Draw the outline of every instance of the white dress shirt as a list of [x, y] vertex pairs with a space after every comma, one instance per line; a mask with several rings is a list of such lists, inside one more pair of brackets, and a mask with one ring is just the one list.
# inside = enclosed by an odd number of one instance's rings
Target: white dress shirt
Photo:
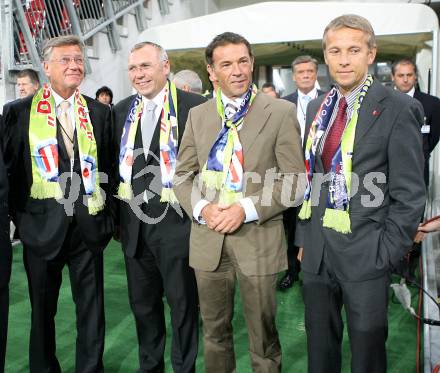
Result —
[[[259, 217], [254, 204], [251, 198], [247, 197], [239, 200], [238, 203], [243, 207], [245, 214], [245, 218], [244, 223], [246, 223], [258, 220]], [[193, 218], [201, 224], [206, 224], [206, 223], [201, 216], [201, 212], [204, 207], [210, 203], [210, 202], [204, 199], [202, 199], [195, 204], [193, 211]], [[239, 108], [246, 94], [246, 93], [239, 98], [233, 99], [228, 98], [222, 91], [221, 94], [222, 100], [224, 107], [229, 103]], [[239, 132], [242, 126], [242, 124], [237, 129]], [[222, 127], [224, 124], [222, 122]]]
[[[316, 87], [314, 87], [311, 91], [306, 94], [305, 94], [298, 89], [297, 91], [298, 95], [297, 108], [297, 118], [300, 125], [301, 134], [301, 138], [302, 142], [301, 141], [302, 144], [304, 140], [305, 126], [305, 122], [308, 103], [313, 99], [317, 98], [318, 96], [318, 92]], [[304, 96], [308, 96], [308, 101], [305, 100]]]
[[70, 123], [73, 127], [75, 133], [75, 123], [74, 102], [74, 94], [67, 99], [64, 99], [53, 90], [51, 90], [55, 102], [56, 112], [57, 118], [59, 118], [61, 114], [61, 110], [60, 105], [63, 101], [68, 101], [70, 104], [67, 114], [69, 118], [70, 122]]
[[142, 123], [146, 114], [146, 109], [145, 109], [149, 101], [153, 101], [156, 105], [155, 112], [155, 123], [157, 123], [159, 116], [160, 116], [163, 109], [164, 104], [164, 100], [166, 89], [166, 84], [161, 91], [152, 99], [151, 100], [143, 96], [142, 95], [143, 107], [144, 108], [141, 119], [141, 123]]

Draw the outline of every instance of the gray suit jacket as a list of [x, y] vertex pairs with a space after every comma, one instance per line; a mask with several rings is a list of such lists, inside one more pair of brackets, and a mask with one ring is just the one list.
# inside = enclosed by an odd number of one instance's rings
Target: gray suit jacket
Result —
[[[236, 232], [226, 235], [218, 233], [192, 219], [190, 246], [190, 266], [203, 271], [213, 271], [218, 267], [224, 241], [229, 240], [230, 246], [234, 248], [234, 253], [241, 271], [246, 275], [261, 275], [274, 274], [287, 268], [286, 245], [282, 217], [282, 213], [287, 207], [283, 202], [294, 201], [298, 174], [304, 172], [304, 167], [300, 139], [299, 127], [293, 105], [286, 101], [272, 98], [264, 94], [258, 93], [239, 133], [240, 140], [243, 148], [245, 181], [244, 196], [252, 198], [259, 217], [258, 221], [243, 224]], [[216, 101], [212, 99], [190, 111], [178, 156], [174, 186], [175, 193], [181, 205], [191, 218], [195, 204], [202, 198], [217, 201], [218, 193], [212, 193], [204, 187], [200, 189], [199, 183], [193, 179], [200, 173], [207, 160], [209, 152], [221, 129], [222, 124], [216, 108]], [[275, 173], [279, 176], [272, 182], [270, 178]]]
[[[304, 249], [302, 268], [306, 272], [318, 273], [324, 254], [326, 263], [330, 264], [340, 280], [353, 281], [371, 279], [382, 275], [396, 265], [412, 246], [414, 236], [422, 214], [425, 202], [425, 189], [423, 181], [423, 157], [420, 127], [423, 122], [423, 112], [420, 104], [408, 96], [384, 87], [379, 82], [374, 82], [368, 92], [362, 104], [356, 129], [352, 170], [359, 178], [358, 189], [352, 181], [352, 196], [350, 202], [351, 234], [342, 234], [322, 226], [322, 219], [326, 206], [328, 191], [327, 182], [320, 188], [319, 177], [314, 177], [312, 188], [316, 202], [310, 220], [298, 220], [295, 243]], [[306, 137], [312, 121], [324, 96], [310, 102], [307, 112]], [[315, 173], [324, 173], [321, 159], [318, 155], [315, 167]]]

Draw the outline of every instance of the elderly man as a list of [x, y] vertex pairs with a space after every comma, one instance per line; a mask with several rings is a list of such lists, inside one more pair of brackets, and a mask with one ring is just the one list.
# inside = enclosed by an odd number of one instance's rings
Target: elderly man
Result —
[[[210, 372], [235, 372], [235, 356], [233, 344], [232, 325], [235, 287], [238, 280], [249, 337], [249, 351], [253, 372], [279, 372], [281, 368], [281, 349], [275, 323], [276, 309], [276, 274], [287, 267], [286, 246], [281, 214], [292, 201], [296, 188], [298, 173], [303, 173], [304, 168], [302, 160], [299, 129], [292, 104], [260, 93], [252, 82], [254, 60], [249, 41], [237, 34], [226, 32], [215, 37], [207, 47], [205, 53], [210, 74], [220, 87], [215, 99], [191, 110], [178, 158], [175, 191], [180, 202], [192, 221], [190, 249], [190, 265], [195, 269], [204, 331], [205, 371]], [[201, 175], [201, 183], [194, 179]]]
[[351, 373], [381, 373], [387, 370], [386, 352], [388, 292], [391, 271], [411, 247], [425, 202], [425, 188], [421, 182], [423, 171], [423, 156], [420, 130], [423, 120], [422, 105], [407, 96], [385, 87], [368, 75], [368, 68], [375, 58], [377, 48], [373, 29], [365, 18], [355, 15], [343, 15], [332, 20], [325, 29], [323, 37], [324, 56], [331, 76], [336, 85], [328, 94], [310, 102], [307, 110], [305, 155], [308, 183], [296, 230], [296, 244], [303, 249], [303, 290], [308, 351], [308, 369], [310, 373], [341, 372], [341, 344], [343, 335], [342, 306], [345, 309], [352, 356]]
[[111, 175], [110, 141], [111, 127], [110, 108], [80, 93], [78, 88], [84, 77], [84, 46], [77, 36], [64, 36], [48, 40], [44, 50], [44, 69], [49, 82], [32, 97], [14, 101], [4, 107], [4, 157], [9, 177], [11, 209], [13, 219], [19, 230], [24, 249], [24, 260], [28, 281], [32, 312], [29, 368], [31, 373], [60, 372], [61, 368], [55, 354], [55, 318], [63, 268], [68, 265], [73, 299], [75, 303], [77, 332], [76, 353], [76, 373], [103, 372], [104, 325], [103, 278], [103, 261], [102, 252], [112, 236], [113, 224], [109, 208], [100, 189], [110, 192], [105, 175]]
[[117, 104], [113, 109], [116, 131], [115, 137], [118, 159], [120, 184], [117, 192], [121, 199], [119, 219], [121, 244], [124, 251], [131, 308], [135, 318], [139, 347], [139, 372], [164, 372], [165, 324], [163, 298], [164, 293], [171, 309], [172, 337], [171, 360], [174, 371], [181, 373], [194, 372], [198, 346], [198, 320], [197, 293], [193, 269], [188, 266], [190, 221], [183, 213], [174, 195], [172, 179], [175, 171], [175, 164], [189, 110], [206, 100], [202, 96], [179, 90], [168, 78], [170, 66], [166, 52], [160, 45], [143, 41], [132, 48], [128, 61], [128, 76], [137, 94], [126, 98]]
[[24, 98], [29, 96], [33, 96], [38, 90], [40, 86], [39, 78], [37, 72], [31, 69], [26, 69], [21, 71], [17, 75], [17, 84], [18, 93], [20, 98]]

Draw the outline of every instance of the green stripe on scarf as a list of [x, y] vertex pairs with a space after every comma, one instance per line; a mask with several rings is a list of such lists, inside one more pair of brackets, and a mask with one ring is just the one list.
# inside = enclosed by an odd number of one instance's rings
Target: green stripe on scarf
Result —
[[[59, 181], [58, 157], [59, 155], [56, 134], [57, 129], [55, 101], [49, 86], [45, 85], [35, 94], [32, 101], [29, 128], [29, 140], [33, 180], [30, 193], [31, 198], [38, 199], [46, 199], [50, 198], [61, 199], [63, 196]], [[75, 122], [81, 167], [81, 175], [86, 195], [90, 196], [88, 200], [88, 214], [95, 215], [104, 208], [104, 202], [100, 193], [99, 182], [97, 147], [93, 132], [93, 127], [90, 121], [87, 104], [83, 96], [76, 90], [75, 95], [74, 106]]]
[[[345, 190], [348, 197], [350, 197], [351, 187], [352, 161], [354, 148], [354, 142], [360, 107], [367, 92], [373, 81], [372, 75], [368, 75], [366, 80], [361, 90], [356, 98], [352, 115], [343, 133], [340, 146], [342, 157], [342, 175], [336, 173], [333, 163], [332, 164], [330, 185], [334, 187], [337, 179], [336, 176], [342, 176], [345, 181]], [[312, 123], [305, 149], [306, 159], [306, 169], [310, 167], [308, 182], [308, 187], [306, 191], [305, 199], [299, 214], [299, 219], [304, 220], [310, 219], [312, 213], [311, 198], [312, 193], [311, 189], [314, 170], [314, 162], [310, 165], [310, 160], [316, 156], [316, 149], [319, 141], [316, 141], [315, 136], [322, 135], [322, 131], [318, 131], [319, 123], [323, 123], [322, 116], [331, 114], [324, 112], [324, 105], [327, 99], [336, 99], [338, 95], [334, 95], [335, 92], [330, 91], [327, 95], [320, 107]], [[340, 233], [345, 234], [351, 233], [351, 223], [349, 213], [349, 203], [345, 209], [329, 207], [326, 208], [323, 219], [323, 226], [334, 230]], [[328, 198], [331, 205], [336, 205], [335, 197], [337, 197], [336, 193], [332, 194], [331, 189], [335, 190], [338, 188], [329, 188], [329, 194]]]

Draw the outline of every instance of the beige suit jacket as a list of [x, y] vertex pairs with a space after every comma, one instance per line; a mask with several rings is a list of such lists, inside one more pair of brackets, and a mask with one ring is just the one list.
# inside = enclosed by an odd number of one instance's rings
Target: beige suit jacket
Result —
[[[190, 265], [195, 269], [206, 271], [214, 271], [218, 267], [224, 242], [232, 247], [241, 271], [246, 275], [265, 275], [277, 273], [287, 268], [286, 245], [282, 217], [282, 211], [294, 203], [296, 194], [298, 204], [302, 201], [303, 187], [297, 187], [299, 174], [304, 175], [304, 165], [301, 145], [299, 125], [296, 118], [296, 109], [294, 105], [284, 100], [277, 99], [258, 93], [239, 132], [240, 140], [243, 148], [245, 181], [243, 196], [252, 198], [258, 215], [258, 221], [243, 224], [235, 233], [225, 235], [218, 233], [199, 223], [193, 219], [190, 242]], [[198, 176], [206, 162], [210, 151], [221, 129], [222, 123], [216, 109], [216, 103], [213, 99], [190, 110], [184, 135], [180, 146], [174, 183], [174, 190], [183, 208], [192, 219], [194, 205], [203, 198], [216, 202], [219, 194], [202, 186]]]

